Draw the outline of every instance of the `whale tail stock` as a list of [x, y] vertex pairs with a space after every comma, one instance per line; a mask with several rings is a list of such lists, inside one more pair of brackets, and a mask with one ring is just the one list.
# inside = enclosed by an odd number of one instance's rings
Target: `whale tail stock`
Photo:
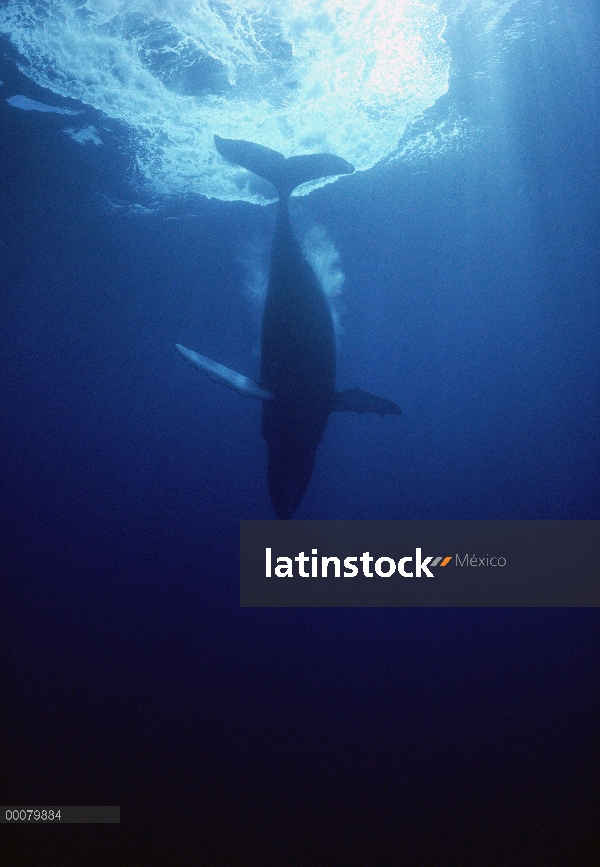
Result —
[[354, 167], [344, 159], [330, 154], [311, 154], [286, 158], [278, 152], [267, 147], [242, 140], [224, 139], [215, 134], [214, 139], [216, 148], [220, 155], [228, 161], [244, 168], [270, 182], [277, 190], [280, 198], [289, 196], [294, 189], [301, 184], [324, 177], [354, 173]]

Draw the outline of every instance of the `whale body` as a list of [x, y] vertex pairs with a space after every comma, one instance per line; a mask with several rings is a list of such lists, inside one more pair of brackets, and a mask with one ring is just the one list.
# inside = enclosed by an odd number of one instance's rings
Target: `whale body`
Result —
[[268, 450], [268, 489], [275, 513], [280, 519], [289, 519], [297, 509], [309, 485], [317, 452], [331, 412], [345, 411], [400, 415], [401, 408], [392, 401], [358, 389], [337, 392], [335, 387], [336, 359], [335, 333], [331, 312], [322, 288], [293, 232], [289, 212], [290, 193], [300, 184], [325, 177], [353, 173], [354, 167], [341, 158], [328, 154], [316, 154], [286, 158], [278, 152], [254, 143], [215, 137], [216, 148], [223, 158], [248, 170], [270, 182], [279, 193], [278, 211], [262, 325], [260, 381], [256, 383], [177, 344], [178, 351], [191, 363], [210, 377], [243, 395], [262, 400], [262, 432]]

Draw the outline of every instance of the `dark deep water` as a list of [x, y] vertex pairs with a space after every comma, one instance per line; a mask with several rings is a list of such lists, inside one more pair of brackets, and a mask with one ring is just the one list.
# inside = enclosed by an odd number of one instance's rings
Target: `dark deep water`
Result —
[[[176, 341], [253, 377], [258, 370], [259, 313], [244, 294], [240, 248], [271, 237], [274, 209], [212, 201], [176, 202], [147, 214], [109, 207], [105, 197], [135, 203], [125, 132], [104, 148], [78, 145], [62, 134], [64, 116], [16, 110], [4, 102], [13, 93], [49, 98], [15, 70], [8, 42], [0, 67], [1, 462], [3, 804], [120, 804], [122, 825], [3, 829], [0, 844], [10, 865], [397, 865], [452, 867], [597, 864], [600, 736], [600, 618], [595, 609], [371, 610], [239, 610], [239, 518], [271, 518], [259, 406], [203, 379], [175, 353]], [[468, 22], [453, 34], [454, 73], [447, 99], [475, 119], [483, 131], [472, 147], [409, 166], [398, 163], [338, 182], [293, 203], [298, 219], [323, 223], [339, 251], [345, 275], [337, 385], [362, 387], [400, 402], [403, 418], [332, 416], [298, 518], [456, 518], [599, 519], [599, 202], [599, 10], [588, 2], [564, 5], [557, 25], [515, 42], [492, 81], [474, 84]]]

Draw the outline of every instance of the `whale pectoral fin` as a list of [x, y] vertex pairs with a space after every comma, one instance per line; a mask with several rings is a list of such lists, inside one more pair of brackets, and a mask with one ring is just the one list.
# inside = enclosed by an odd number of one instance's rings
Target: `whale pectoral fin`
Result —
[[360, 389], [355, 388], [336, 393], [331, 411], [346, 411], [360, 413], [370, 412], [385, 416], [386, 414], [401, 415], [401, 409], [396, 403], [388, 399], [374, 395]]
[[176, 348], [189, 363], [206, 374], [212, 381], [223, 385], [245, 397], [250, 397], [262, 400], [271, 400], [273, 395], [250, 379], [186, 348], [176, 343]]

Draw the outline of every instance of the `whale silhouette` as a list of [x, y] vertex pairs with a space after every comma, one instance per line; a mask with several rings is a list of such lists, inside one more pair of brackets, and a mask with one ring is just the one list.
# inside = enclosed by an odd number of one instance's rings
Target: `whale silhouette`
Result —
[[401, 408], [392, 401], [355, 388], [340, 392], [335, 389], [336, 355], [335, 335], [331, 312], [323, 290], [292, 230], [289, 212], [290, 193], [300, 184], [320, 178], [352, 173], [355, 168], [342, 158], [328, 154], [314, 154], [287, 158], [272, 149], [246, 141], [225, 139], [215, 136], [215, 146], [223, 158], [250, 171], [271, 183], [279, 194], [277, 222], [271, 257], [270, 271], [262, 324], [260, 379], [257, 383], [178, 344], [177, 348], [184, 358], [211, 378], [244, 396], [262, 400], [262, 432], [268, 450], [268, 490], [275, 513], [279, 519], [289, 519], [297, 509], [309, 485], [317, 450], [332, 411], [401, 415]]

